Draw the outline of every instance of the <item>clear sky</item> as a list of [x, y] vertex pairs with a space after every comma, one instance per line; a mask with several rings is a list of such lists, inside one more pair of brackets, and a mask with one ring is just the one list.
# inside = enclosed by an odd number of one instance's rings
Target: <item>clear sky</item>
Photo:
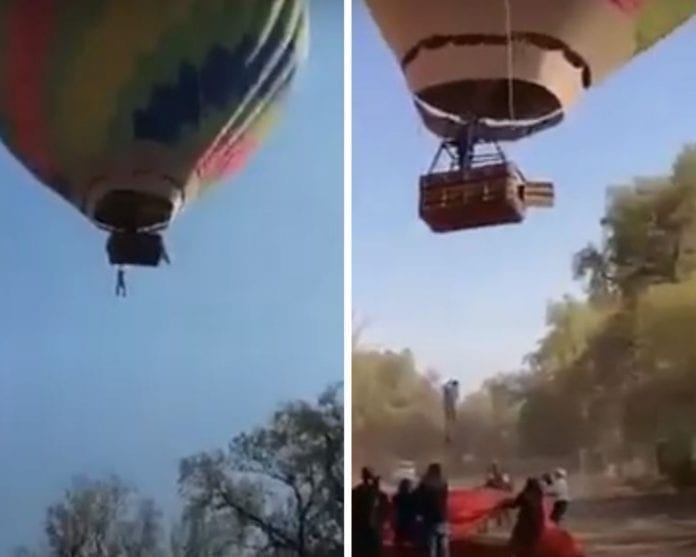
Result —
[[154, 271], [134, 271], [129, 274], [130, 297], [123, 301], [113, 297], [115, 273], [106, 263], [103, 236], [62, 200], [40, 187], [4, 150], [0, 153], [3, 197], [0, 208], [0, 553], [4, 556], [12, 545], [35, 540], [47, 504], [57, 497], [75, 474], [117, 473], [170, 509], [176, 500], [177, 459], [200, 450], [223, 446], [234, 434], [265, 420], [282, 400], [316, 396], [326, 384], [343, 378], [343, 3], [321, 0], [312, 3], [311, 54], [280, 124], [268, 142], [238, 178], [212, 192], [177, 221], [167, 239], [174, 265]]
[[459, 377], [464, 388], [477, 388], [482, 378], [500, 370], [514, 370], [543, 333], [547, 301], [580, 289], [572, 281], [570, 262], [572, 253], [600, 235], [598, 221], [604, 207], [606, 186], [628, 181], [632, 176], [667, 172], [683, 143], [696, 140], [696, 20], [587, 95], [561, 126], [507, 150], [528, 176], [553, 181], [556, 185], [556, 208], [531, 212], [523, 225], [439, 236], [431, 233], [417, 217], [417, 177], [426, 171], [437, 145], [419, 123], [397, 64], [383, 43], [362, 1], [353, 1], [353, 307], [368, 325], [364, 335], [367, 341], [389, 348], [411, 347], [420, 365], [432, 368], [447, 376]]

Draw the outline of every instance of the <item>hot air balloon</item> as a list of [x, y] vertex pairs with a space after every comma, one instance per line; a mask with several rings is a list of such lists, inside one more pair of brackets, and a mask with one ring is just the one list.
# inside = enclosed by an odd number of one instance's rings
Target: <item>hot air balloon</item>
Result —
[[[553, 184], [529, 182], [497, 146], [498, 142], [519, 140], [561, 123], [567, 111], [586, 92], [696, 14], [696, 0], [364, 0], [394, 56], [398, 60], [423, 123], [443, 143], [428, 174], [421, 178], [421, 216], [436, 233], [523, 220], [526, 207], [553, 204]], [[435, 172], [444, 155], [450, 166], [446, 172]]]
[[111, 236], [106, 247], [111, 264], [156, 266], [166, 257], [161, 234], [181, 210], [223, 178], [235, 173], [262, 141], [274, 121], [306, 51], [307, 7], [303, 0], [0, 0], [0, 137], [9, 150], [38, 179]]

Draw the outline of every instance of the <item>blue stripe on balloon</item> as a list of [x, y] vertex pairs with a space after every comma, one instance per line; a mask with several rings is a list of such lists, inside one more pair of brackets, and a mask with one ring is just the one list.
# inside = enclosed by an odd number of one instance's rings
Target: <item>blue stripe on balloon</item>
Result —
[[[219, 44], [213, 45], [199, 70], [189, 63], [181, 62], [176, 83], [153, 85], [147, 108], [135, 110], [132, 116], [134, 139], [147, 140], [170, 145], [178, 142], [187, 126], [196, 130], [208, 109], [225, 110], [234, 100], [241, 101], [256, 83], [262, 72], [266, 70], [276, 52], [277, 46], [285, 37], [286, 30], [281, 26], [276, 26], [271, 35], [256, 55], [252, 57], [256, 44], [253, 38], [246, 37], [233, 52]], [[292, 61], [295, 46], [291, 44], [285, 50], [268, 77], [261, 86], [256, 96], [262, 98], [266, 95], [277, 77]]]

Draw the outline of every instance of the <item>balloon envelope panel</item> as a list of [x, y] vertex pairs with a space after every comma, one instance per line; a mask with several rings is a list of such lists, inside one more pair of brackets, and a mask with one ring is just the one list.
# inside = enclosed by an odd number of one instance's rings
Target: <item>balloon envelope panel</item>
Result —
[[589, 89], [690, 18], [696, 13], [696, 0], [420, 0], [365, 0], [387, 43], [401, 66], [410, 90], [418, 100], [418, 107], [426, 125], [437, 135], [446, 136], [453, 127], [444, 125], [447, 116], [468, 120], [484, 119], [491, 125], [500, 125], [500, 137], [522, 137], [544, 127], [539, 122], [558, 123], [563, 113]]
[[211, 184], [236, 171], [259, 144], [275, 120], [279, 108], [305, 52], [307, 20], [305, 0], [1, 0], [0, 9], [0, 132], [6, 145], [35, 176], [105, 228], [146, 227], [167, 223], [181, 206]]

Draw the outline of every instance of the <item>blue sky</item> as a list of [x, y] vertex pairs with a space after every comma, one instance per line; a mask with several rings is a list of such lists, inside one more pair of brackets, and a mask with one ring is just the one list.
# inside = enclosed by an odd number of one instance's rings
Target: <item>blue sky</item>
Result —
[[411, 347], [420, 365], [433, 368], [445, 376], [459, 377], [464, 388], [477, 388], [482, 378], [498, 371], [514, 369], [543, 333], [547, 301], [580, 289], [571, 280], [570, 255], [590, 240], [599, 238], [598, 220], [604, 208], [606, 186], [630, 180], [633, 176], [666, 172], [683, 144], [696, 139], [696, 20], [588, 94], [561, 126], [506, 150], [528, 176], [553, 181], [556, 185], [556, 208], [530, 213], [524, 225], [438, 236], [431, 234], [417, 216], [417, 185], [419, 175], [426, 171], [437, 145], [418, 121], [399, 69], [360, 0], [353, 3], [353, 308], [367, 325], [365, 341], [393, 348]]
[[117, 473], [169, 507], [176, 501], [176, 468], [179, 458], [200, 450], [221, 446], [234, 434], [266, 419], [281, 400], [316, 396], [327, 383], [342, 379], [343, 365], [343, 8], [341, 2], [312, 2], [311, 55], [277, 130], [240, 176], [206, 196], [176, 222], [167, 239], [174, 265], [155, 271], [130, 272], [128, 300], [113, 298], [115, 272], [106, 264], [103, 236], [62, 200], [40, 187], [4, 150], [0, 153], [3, 199], [0, 205], [0, 293], [0, 556], [16, 543], [33, 542], [43, 519], [45, 506], [60, 494], [75, 474]]

